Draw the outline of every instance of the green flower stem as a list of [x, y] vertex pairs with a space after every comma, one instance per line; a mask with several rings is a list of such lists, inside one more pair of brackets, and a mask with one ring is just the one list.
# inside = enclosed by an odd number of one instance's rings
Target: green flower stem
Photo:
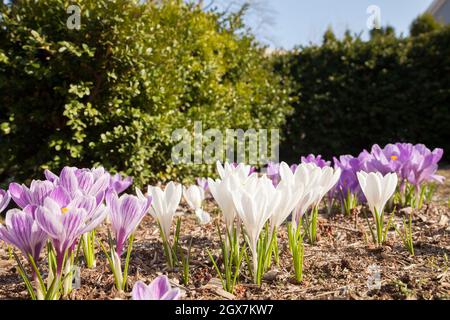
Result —
[[173, 245], [170, 243], [168, 237], [170, 235], [165, 235], [160, 223], [158, 221], [159, 230], [160, 228], [160, 233], [162, 240], [164, 252], [164, 254], [166, 258], [167, 266], [171, 269], [172, 269], [179, 264], [178, 257], [177, 257], [180, 229], [181, 231], [181, 218], [178, 218], [174, 237], [173, 244]]
[[296, 282], [300, 283], [303, 279], [303, 270], [304, 250], [303, 237], [300, 226], [296, 228], [293, 227], [292, 222], [288, 226], [288, 231], [289, 247], [293, 258], [293, 262]]
[[129, 264], [134, 238], [135, 237], [134, 234], [131, 234], [129, 238], [129, 240], [126, 257], [124, 270], [123, 273], [121, 288], [124, 292], [126, 289], [127, 278], [128, 274]]
[[347, 189], [347, 194], [345, 199], [344, 200], [344, 210], [346, 215], [348, 216], [351, 214], [351, 210], [357, 206], [357, 197], [348, 190]]
[[134, 238], [135, 238], [134, 234], [131, 234], [128, 241], [128, 245], [123, 272], [122, 271], [120, 257], [119, 258], [110, 243], [110, 250], [109, 252], [101, 241], [98, 242], [105, 255], [106, 256], [112, 272], [114, 276], [115, 286], [119, 292], [126, 291], [126, 286], [128, 274], [129, 265], [129, 261], [130, 261]]
[[[233, 293], [236, 284], [238, 280], [241, 265], [244, 257], [247, 259], [247, 264], [249, 261], [246, 248], [244, 243], [242, 247], [239, 246], [239, 242], [237, 236], [237, 232], [235, 229], [231, 231], [227, 230], [227, 234], [224, 239], [218, 223], [216, 221], [216, 225], [219, 237], [220, 243], [223, 266], [223, 272], [219, 267], [219, 266], [209, 250], [207, 250], [208, 255], [221, 281], [223, 289], [228, 292]], [[238, 251], [239, 252], [237, 261], [235, 257]]]
[[401, 232], [396, 226], [395, 229], [396, 231], [399, 236], [402, 240], [404, 246], [407, 250], [411, 256], [414, 256], [414, 246], [412, 230], [412, 214], [409, 214], [408, 223], [404, 217], [403, 220], [403, 229]]
[[314, 245], [316, 243], [317, 239], [317, 230], [318, 210], [318, 205], [315, 205], [311, 210], [309, 216], [305, 214], [302, 219], [302, 223], [305, 227], [306, 234], [310, 243], [310, 244]]
[[96, 264], [95, 251], [95, 235], [96, 233], [94, 229], [93, 231], [86, 233], [82, 235], [82, 245], [83, 253], [85, 260], [87, 269], [88, 268], [95, 268]]

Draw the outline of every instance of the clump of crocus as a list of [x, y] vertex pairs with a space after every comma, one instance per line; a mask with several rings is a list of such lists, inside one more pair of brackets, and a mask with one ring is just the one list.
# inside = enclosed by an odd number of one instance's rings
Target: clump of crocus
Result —
[[395, 172], [399, 178], [400, 182], [399, 196], [401, 205], [409, 205], [413, 207], [421, 207], [425, 198], [430, 199], [434, 190], [433, 183], [437, 182], [442, 183], [444, 178], [436, 174], [438, 167], [438, 163], [442, 157], [443, 153], [443, 149], [437, 148], [432, 151], [422, 144], [398, 143], [385, 145], [384, 149], [375, 144], [372, 148], [370, 154], [366, 151], [362, 151], [367, 155], [365, 172], [380, 172], [382, 175], [390, 172]]
[[11, 198], [10, 193], [7, 191], [3, 191], [5, 190], [0, 189], [0, 213], [4, 210], [5, 210], [9, 203]]
[[334, 163], [334, 167], [341, 169], [341, 174], [338, 182], [336, 186], [336, 192], [345, 214], [349, 215], [352, 209], [356, 207], [359, 201], [363, 201], [363, 196], [357, 177], [357, 172], [365, 169], [365, 157], [363, 153], [360, 156], [356, 157], [349, 155], [340, 156], [339, 159], [333, 157]]
[[[310, 154], [306, 157], [302, 156], [301, 159], [301, 163], [311, 163], [319, 167], [319, 168], [330, 167], [331, 165], [331, 161], [327, 161], [323, 159], [321, 155], [318, 155]], [[327, 198], [326, 205], [328, 212], [330, 214], [334, 203], [336, 191], [336, 186], [333, 186], [327, 193]], [[295, 172], [296, 168], [292, 171]], [[292, 169], [292, 165], [291, 168]]]
[[[95, 265], [94, 243], [86, 242], [86, 235], [91, 235], [95, 233], [94, 228], [101, 223], [107, 214], [106, 209], [102, 201], [100, 201], [98, 196], [84, 194], [81, 192], [76, 192], [72, 197], [70, 194], [61, 184], [52, 191], [48, 197], [50, 199], [57, 203], [62, 213], [66, 212], [70, 209], [83, 209], [86, 214], [85, 222], [91, 224], [91, 223], [95, 224], [95, 227], [90, 229], [81, 235], [81, 244], [84, 251], [85, 259], [88, 263], [89, 261]], [[67, 295], [71, 291], [72, 275], [64, 277], [66, 278], [64, 290]], [[73, 263], [72, 247], [70, 252], [70, 254], [65, 266], [68, 271], [71, 267]], [[88, 236], [89, 241], [93, 241], [93, 236]], [[87, 263], [88, 267], [91, 266]]]
[[[302, 232], [302, 227], [308, 227], [302, 223], [304, 214], [308, 211], [309, 207], [318, 199], [321, 188], [314, 184], [315, 179], [310, 173], [310, 169], [317, 166], [306, 164], [301, 164], [296, 167], [294, 171], [283, 161], [280, 165], [280, 170], [281, 182], [277, 187], [281, 194], [280, 208], [276, 209], [271, 220], [278, 220], [277, 224], [281, 224], [285, 214], [292, 213], [292, 220], [288, 225], [288, 235], [290, 252], [293, 258], [293, 265], [297, 282], [301, 282], [303, 278], [303, 266], [304, 248], [303, 239], [306, 232]], [[318, 173], [319, 167], [316, 171]], [[280, 216], [283, 211], [285, 212]]]
[[[71, 167], [64, 167], [60, 172], [59, 176], [48, 170], [45, 171], [45, 175], [48, 181], [54, 185], [54, 188], [58, 188], [60, 196], [64, 198], [65, 204], [59, 203], [62, 207], [66, 206], [68, 202], [81, 195], [87, 197], [94, 197], [96, 201], [92, 203], [92, 207], [87, 208], [88, 214], [98, 209], [103, 202], [106, 192], [110, 188], [123, 188], [128, 182], [122, 183], [120, 176], [116, 176], [112, 179], [109, 173], [103, 167], [93, 168], [92, 169]], [[95, 251], [95, 229], [82, 235], [81, 241], [83, 253], [87, 267], [92, 268], [96, 266]]]
[[200, 187], [195, 185], [191, 185], [191, 186], [187, 188], [183, 187], [183, 192], [184, 198], [188, 204], [190, 208], [194, 211], [200, 224], [206, 224], [210, 222], [211, 218], [209, 214], [202, 209], [202, 204], [205, 198], [205, 190]]
[[380, 172], [372, 173], [367, 173], [362, 171], [357, 173], [358, 180], [362, 190], [367, 200], [367, 204], [375, 221], [375, 232], [373, 229], [368, 219], [367, 219], [373, 240], [377, 245], [381, 246], [386, 241], [387, 233], [391, 225], [393, 214], [391, 216], [386, 226], [384, 222], [384, 208], [387, 202], [392, 196], [396, 189], [398, 179], [396, 173], [389, 173], [384, 176]]
[[166, 275], [161, 275], [156, 278], [148, 285], [141, 281], [137, 281], [134, 286], [132, 292], [132, 299], [135, 300], [178, 300], [180, 296], [180, 290], [177, 288], [172, 288], [168, 279]]
[[208, 178], [208, 184], [211, 194], [221, 210], [225, 225], [225, 236], [222, 237], [223, 232], [217, 222], [217, 230], [219, 235], [222, 255], [221, 259], [223, 262], [223, 271], [221, 271], [215, 260], [208, 250], [208, 254], [222, 282], [224, 290], [232, 293], [238, 277], [240, 267], [245, 250], [245, 247], [240, 245], [239, 241], [241, 222], [239, 215], [237, 215], [233, 201], [233, 191], [257, 177], [250, 166], [244, 164], [232, 165], [225, 163], [223, 167], [220, 162], [217, 162], [217, 170], [220, 178], [215, 180]]
[[[152, 196], [144, 196], [137, 188], [137, 196], [128, 194], [124, 194], [119, 197], [115, 191], [109, 191], [106, 197], [106, 201], [110, 216], [111, 228], [114, 234], [114, 240], [109, 236], [110, 247], [108, 252], [105, 246], [101, 243], [102, 248], [107, 258], [114, 275], [116, 289], [122, 291], [126, 289], [128, 267], [134, 239], [134, 233], [136, 229], [149, 209], [152, 202]], [[128, 244], [123, 273], [122, 270], [121, 257], [124, 251], [125, 244], [128, 239]]]
[[252, 274], [254, 283], [260, 285], [266, 263], [266, 256], [270, 251], [270, 244], [268, 240], [261, 241], [260, 236], [266, 224], [272, 215], [280, 200], [280, 194], [276, 190], [271, 181], [264, 175], [258, 178], [255, 174], [247, 183], [232, 191], [232, 197], [234, 205], [244, 227], [245, 237], [252, 254]]
[[74, 259], [73, 255], [76, 242], [81, 235], [92, 230], [100, 224], [106, 216], [106, 211], [104, 207], [92, 214], [85, 209], [91, 206], [96, 201], [94, 197], [90, 197], [80, 195], [69, 202], [67, 206], [62, 207], [60, 200], [56, 195], [54, 199], [50, 197], [45, 198], [44, 204], [36, 209], [35, 216], [37, 224], [48, 236], [51, 240], [53, 248], [49, 248], [49, 256], [54, 258], [54, 263], [51, 263], [51, 273], [53, 278], [46, 294], [53, 299], [60, 297], [60, 289], [63, 288], [66, 295], [71, 289], [71, 277]]
[[150, 213], [157, 223], [159, 227], [168, 266], [172, 269], [178, 262], [177, 256], [179, 235], [181, 224], [181, 219], [178, 219], [175, 232], [173, 239], [172, 240], [170, 231], [173, 220], [182, 197], [182, 185], [169, 182], [164, 190], [158, 187], [148, 186], [148, 194], [152, 196], [153, 200], [150, 209]]
[[39, 226], [33, 217], [32, 208], [29, 206], [22, 210], [12, 209], [7, 212], [5, 222], [6, 226], [0, 225], [0, 239], [11, 245], [17, 247], [22, 253], [29, 263], [32, 271], [32, 276], [33, 286], [26, 273], [26, 271], [18, 258], [14, 253], [18, 265], [18, 270], [26, 285], [28, 292], [33, 300], [37, 299], [41, 300], [46, 297], [47, 288], [44, 284], [40, 273], [37, 266], [41, 251], [47, 240], [47, 235]]
[[[321, 168], [312, 163], [301, 163], [296, 169], [294, 173], [284, 165], [280, 172], [282, 180], [286, 180], [289, 184], [293, 184], [297, 186], [302, 185], [304, 186], [304, 190], [307, 190], [300, 199], [296, 209], [293, 214], [293, 220], [298, 225], [300, 222], [300, 218], [304, 218], [302, 220], [303, 225], [311, 243], [315, 243], [317, 236], [317, 227], [318, 211], [319, 205], [324, 196], [334, 187], [340, 176], [340, 168], [334, 169], [327, 166]], [[305, 215], [306, 212], [310, 205], [312, 207], [310, 215]]]
[[[47, 234], [51, 241], [47, 245], [49, 268], [46, 287], [42, 285], [35, 291], [39, 294], [38, 298], [57, 299], [62, 294], [67, 294], [71, 291], [74, 266], [74, 250], [80, 236], [84, 237], [87, 234], [92, 234], [95, 227], [100, 223], [106, 215], [105, 208], [102, 204], [106, 188], [109, 184], [109, 175], [103, 168], [93, 169], [81, 169], [69, 167], [65, 167], [58, 176], [46, 169], [45, 174], [47, 181], [33, 180], [29, 186], [11, 183], [8, 192], [16, 204], [25, 212], [29, 212], [41, 230]], [[36, 261], [33, 271], [40, 281], [40, 275]], [[87, 252], [85, 249], [85, 256], [88, 257]]]
[[235, 225], [236, 212], [233, 204], [232, 191], [247, 183], [247, 181], [256, 175], [256, 173], [252, 172], [252, 167], [243, 163], [231, 165], [227, 163], [223, 165], [218, 161], [216, 164], [218, 173], [221, 178], [214, 180], [208, 177], [208, 183], [210, 191], [222, 212], [226, 227], [226, 232], [228, 236], [233, 234], [236, 230]]
[[[414, 145], [414, 147], [409, 161], [402, 168], [403, 179], [405, 179], [414, 186], [415, 194], [415, 200], [413, 204], [419, 208], [422, 206], [425, 194], [427, 190], [423, 185], [427, 183], [431, 183], [435, 182], [442, 183], [445, 177], [436, 174], [438, 167], [438, 163], [441, 159], [443, 155], [443, 149], [437, 148], [432, 151], [421, 144]], [[431, 193], [425, 197], [431, 200]], [[430, 190], [434, 190], [432, 186]]]

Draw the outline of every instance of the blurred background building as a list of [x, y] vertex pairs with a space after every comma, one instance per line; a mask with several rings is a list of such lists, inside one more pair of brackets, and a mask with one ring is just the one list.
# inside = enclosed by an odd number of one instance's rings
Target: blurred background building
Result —
[[450, 22], [450, 0], [434, 0], [430, 6], [427, 11], [432, 14], [435, 18], [437, 20], [444, 23], [449, 24]]

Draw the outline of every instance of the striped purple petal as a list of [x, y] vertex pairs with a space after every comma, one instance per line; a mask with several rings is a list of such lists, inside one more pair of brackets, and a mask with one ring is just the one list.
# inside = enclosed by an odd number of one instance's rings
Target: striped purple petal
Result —
[[10, 201], [11, 197], [9, 192], [4, 190], [0, 189], [0, 213], [7, 207]]

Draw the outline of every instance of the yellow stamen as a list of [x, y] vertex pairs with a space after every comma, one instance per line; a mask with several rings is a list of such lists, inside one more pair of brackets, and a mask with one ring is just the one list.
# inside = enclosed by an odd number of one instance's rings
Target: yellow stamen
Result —
[[65, 208], [61, 208], [61, 213], [64, 214], [68, 212], [70, 210], [68, 208], [64, 207]]
[[398, 159], [398, 157], [394, 155], [393, 155], [390, 157], [392, 161], [393, 159], [394, 161]]

